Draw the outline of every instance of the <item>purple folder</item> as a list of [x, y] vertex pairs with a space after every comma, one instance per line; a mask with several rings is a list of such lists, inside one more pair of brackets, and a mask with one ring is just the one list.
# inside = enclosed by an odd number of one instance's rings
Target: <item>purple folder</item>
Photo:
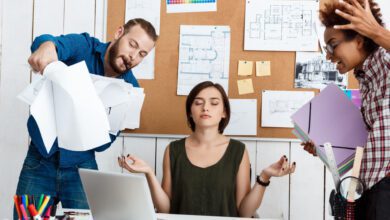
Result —
[[313, 141], [321, 158], [326, 164], [325, 153], [323, 144], [329, 142], [332, 144], [337, 166], [341, 175], [348, 171], [352, 166], [356, 146], [360, 146], [365, 147], [368, 134], [360, 111], [348, 97], [335, 85], [331, 84], [324, 89], [314, 98], [303, 106], [292, 115], [292, 119], [296, 127], [293, 133], [298, 133], [301, 139], [309, 139]]

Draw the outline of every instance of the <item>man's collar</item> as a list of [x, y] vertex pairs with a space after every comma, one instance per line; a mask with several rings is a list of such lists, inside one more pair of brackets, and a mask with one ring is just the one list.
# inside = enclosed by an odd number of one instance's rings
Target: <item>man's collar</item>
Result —
[[100, 44], [96, 47], [96, 52], [102, 54], [104, 58], [104, 56], [110, 43], [109, 41], [108, 43], [104, 43]]

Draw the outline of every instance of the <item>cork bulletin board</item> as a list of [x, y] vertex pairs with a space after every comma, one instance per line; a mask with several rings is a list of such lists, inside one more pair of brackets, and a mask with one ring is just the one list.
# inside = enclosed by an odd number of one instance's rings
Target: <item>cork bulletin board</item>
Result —
[[[229, 98], [250, 99], [257, 99], [257, 137], [270, 138], [296, 138], [291, 132], [292, 128], [264, 128], [260, 126], [261, 112], [261, 90], [306, 91], [317, 91], [319, 90], [294, 89], [295, 56], [295, 52], [265, 51], [244, 51], [245, 1], [241, 0], [218, 0], [216, 12], [182, 13], [166, 14], [166, 0], [161, 0], [161, 12], [160, 35], [156, 46], [155, 67], [155, 80], [139, 80], [140, 84], [145, 90], [146, 96], [141, 115], [141, 124], [139, 129], [125, 131], [133, 133], [156, 134], [187, 134], [191, 132], [186, 122], [185, 105], [186, 96], [177, 96], [177, 92], [180, 25], [230, 25], [231, 37], [229, 76]], [[107, 40], [111, 40], [116, 29], [125, 23], [125, 0], [108, 0], [107, 23]], [[265, 60], [271, 61], [271, 76], [265, 77], [256, 77], [254, 66], [252, 76], [247, 77], [237, 76], [238, 60], [260, 61]], [[237, 79], [252, 78], [255, 93], [244, 95], [238, 95]], [[349, 88], [359, 88], [357, 83], [352, 74], [349, 74]]]

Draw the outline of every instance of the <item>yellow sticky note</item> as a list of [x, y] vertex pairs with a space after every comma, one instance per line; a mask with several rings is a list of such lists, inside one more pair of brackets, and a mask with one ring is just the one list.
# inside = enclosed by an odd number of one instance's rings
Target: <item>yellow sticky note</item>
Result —
[[238, 75], [241, 76], [247, 76], [252, 75], [253, 63], [253, 61], [244, 61], [240, 60], [239, 62], [238, 69]]
[[252, 93], [254, 92], [253, 86], [252, 79], [245, 79], [241, 80], [238, 80], [237, 82], [238, 86], [238, 90], [240, 95]]
[[256, 76], [270, 76], [271, 74], [271, 62], [269, 61], [257, 61], [256, 64]]

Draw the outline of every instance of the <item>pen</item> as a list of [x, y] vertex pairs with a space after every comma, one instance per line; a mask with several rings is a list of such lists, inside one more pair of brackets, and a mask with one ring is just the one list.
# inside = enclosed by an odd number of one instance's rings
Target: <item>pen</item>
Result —
[[50, 214], [50, 220], [55, 220], [56, 216], [57, 205], [59, 201], [60, 200], [56, 197], [55, 196], [53, 203]]
[[28, 195], [26, 194], [24, 196], [25, 200], [25, 204], [26, 210], [29, 204]]
[[28, 207], [28, 209], [30, 213], [30, 215], [33, 219], [34, 220], [40, 220], [42, 219], [40, 215], [38, 213], [34, 205], [32, 204], [31, 203]]
[[42, 204], [39, 209], [38, 214], [41, 215], [42, 215], [42, 214], [50, 199], [50, 197], [51, 196], [47, 195], [44, 200]]
[[18, 215], [18, 219], [21, 220], [22, 218], [22, 214], [20, 209], [19, 198], [16, 194], [14, 197], [14, 199], [15, 207]]
[[40, 207], [42, 204], [44, 198], [44, 194], [41, 194], [37, 208], [40, 209]]
[[20, 208], [22, 215], [23, 219], [22, 217], [23, 220], [28, 220], [27, 214], [25, 209], [23, 205], [24, 204], [20, 204]]
[[51, 204], [46, 211], [43, 217], [43, 220], [49, 220], [50, 219], [50, 215], [52, 207]]

